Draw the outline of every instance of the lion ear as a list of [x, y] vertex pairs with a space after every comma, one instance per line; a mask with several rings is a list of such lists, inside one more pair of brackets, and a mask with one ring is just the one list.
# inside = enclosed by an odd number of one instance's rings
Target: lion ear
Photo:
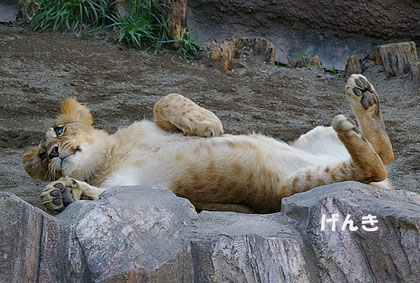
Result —
[[93, 119], [91, 114], [88, 108], [80, 104], [76, 99], [72, 98], [68, 98], [61, 104], [61, 114], [57, 117], [56, 122], [57, 125], [60, 125], [75, 122], [86, 123], [84, 124], [92, 125]]
[[33, 146], [28, 149], [27, 149], [23, 155], [22, 161], [23, 161], [25, 171], [33, 178], [38, 179], [43, 181], [47, 181], [48, 179], [46, 160], [42, 158], [42, 153], [41, 146]]

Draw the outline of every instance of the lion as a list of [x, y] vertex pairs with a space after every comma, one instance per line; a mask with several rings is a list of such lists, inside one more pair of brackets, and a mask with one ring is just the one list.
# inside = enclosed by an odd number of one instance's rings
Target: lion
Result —
[[95, 200], [108, 188], [116, 186], [146, 185], [167, 188], [178, 196], [189, 199], [197, 210], [216, 210], [249, 213], [270, 213], [280, 211], [282, 198], [320, 186], [343, 181], [356, 181], [374, 185], [386, 189], [392, 189], [385, 166], [394, 159], [393, 149], [384, 124], [378, 95], [371, 83], [363, 75], [351, 75], [345, 85], [346, 97], [356, 117], [360, 130], [343, 115], [335, 116], [330, 127], [318, 126], [289, 144], [261, 134], [239, 135], [225, 135], [222, 124], [215, 114], [179, 94], [170, 94], [160, 99], [154, 106], [154, 121], [145, 120], [136, 122], [125, 128], [121, 128], [111, 135], [104, 131], [93, 127], [93, 119], [89, 109], [72, 98], [65, 99], [61, 107], [61, 114], [57, 117], [55, 126], [47, 131], [43, 142], [26, 150], [23, 156], [24, 168], [31, 177], [50, 182], [39, 196], [48, 212], [59, 213], [71, 203], [81, 200]]

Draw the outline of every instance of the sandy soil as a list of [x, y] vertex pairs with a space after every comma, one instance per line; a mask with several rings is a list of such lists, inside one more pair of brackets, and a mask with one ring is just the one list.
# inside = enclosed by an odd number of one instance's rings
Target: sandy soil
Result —
[[[75, 96], [81, 101], [89, 105], [95, 118], [95, 125], [111, 132], [136, 120], [152, 117], [152, 106], [161, 96], [173, 92], [181, 93], [213, 111], [221, 118], [227, 133], [247, 133], [256, 131], [290, 142], [317, 125], [329, 125], [334, 115], [342, 113], [353, 116], [346, 102], [343, 90], [344, 78], [324, 74], [317, 70], [279, 68], [250, 60], [238, 62], [239, 68], [225, 74], [206, 66], [203, 61], [186, 62], [175, 54], [156, 56], [118, 46], [104, 35], [96, 38], [79, 39], [69, 35], [45, 33], [39, 34], [26, 29], [0, 25], [0, 190], [14, 193], [28, 202], [40, 207], [38, 196], [45, 183], [32, 180], [24, 171], [21, 162], [22, 153], [28, 146], [37, 144], [47, 128], [52, 126], [61, 101], [68, 96]], [[376, 87], [382, 98], [384, 118], [397, 156], [389, 167], [389, 176], [396, 188], [420, 192], [419, 180], [420, 146], [419, 130], [420, 116], [420, 90], [405, 77], [386, 80], [382, 69], [373, 66], [365, 74]]]

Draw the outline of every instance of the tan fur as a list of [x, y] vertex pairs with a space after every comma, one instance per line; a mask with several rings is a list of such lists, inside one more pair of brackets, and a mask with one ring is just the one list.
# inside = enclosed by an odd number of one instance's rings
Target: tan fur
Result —
[[[37, 147], [30, 148], [23, 156], [24, 169], [34, 178], [52, 181], [41, 194], [41, 198], [48, 210], [59, 212], [69, 203], [83, 198], [96, 199], [106, 188], [118, 185], [133, 185], [137, 184], [156, 185], [170, 189], [179, 196], [188, 198], [200, 210], [205, 209], [265, 213], [279, 211], [282, 198], [321, 185], [350, 180], [367, 183], [385, 181], [387, 174], [384, 164], [392, 159], [392, 148], [380, 114], [380, 107], [376, 92], [362, 75], [352, 75], [346, 85], [346, 94], [361, 126], [363, 135], [342, 115], [335, 116], [332, 127], [318, 127], [304, 135], [291, 145], [260, 135], [223, 135], [223, 128], [219, 119], [212, 113], [179, 94], [171, 94], [158, 101], [154, 106], [155, 123], [148, 121], [137, 122], [110, 135], [92, 126], [92, 117], [88, 109], [73, 99], [67, 99], [62, 106], [62, 113], [57, 119], [57, 126], [63, 127], [62, 134], [56, 135], [56, 128], [47, 131], [46, 140]], [[381, 182], [378, 187], [391, 188], [387, 183]], [[72, 197], [65, 196], [66, 188], [72, 192]], [[42, 160], [42, 152], [48, 156]]]
[[[204, 137], [219, 136], [223, 134], [223, 128], [222, 124], [215, 114], [210, 111], [199, 106], [190, 100], [179, 94], [173, 93], [164, 97], [157, 102], [154, 107], [154, 115], [155, 123], [165, 130], [173, 132], [182, 132], [186, 135], [191, 135]], [[195, 123], [198, 119], [201, 123]]]

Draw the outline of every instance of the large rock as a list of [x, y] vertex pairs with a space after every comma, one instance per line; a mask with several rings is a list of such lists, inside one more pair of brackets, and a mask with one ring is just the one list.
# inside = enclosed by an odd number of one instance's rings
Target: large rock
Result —
[[61, 267], [60, 256], [60, 223], [57, 219], [34, 207], [12, 194], [0, 192], [0, 282], [60, 282]]
[[15, 22], [17, 17], [18, 9], [18, 7], [16, 1], [8, 0], [4, 0], [0, 1], [0, 23], [6, 23]]
[[[284, 213], [296, 221], [298, 229], [304, 237], [304, 241], [314, 249], [320, 269], [320, 277], [322, 282], [419, 282], [420, 278], [420, 195], [409, 191], [394, 190], [383, 190], [363, 184], [352, 182], [345, 182], [326, 186], [319, 187], [310, 191], [287, 198], [282, 201], [282, 209]], [[377, 217], [378, 223], [374, 224], [379, 228], [374, 232], [368, 232], [364, 230], [361, 223], [364, 217], [370, 214]], [[334, 214], [338, 214], [339, 219], [336, 231], [332, 231], [331, 225], [326, 222], [325, 230], [321, 231], [322, 214], [329, 218]], [[351, 215], [352, 219], [358, 227], [357, 231], [352, 232], [348, 229], [342, 230], [342, 224], [347, 215]], [[371, 225], [365, 225], [368, 229]]]
[[[178, 198], [170, 191], [162, 189], [155, 189], [148, 187], [127, 187], [108, 190], [96, 201], [83, 201], [72, 204], [58, 217], [68, 224], [65, 235], [70, 235], [69, 239], [76, 238], [78, 242], [69, 245], [68, 250], [78, 249], [79, 244], [84, 258], [84, 267], [91, 275], [91, 280], [98, 282], [118, 282], [122, 281], [135, 282], [183, 282], [192, 280], [192, 264], [190, 252], [188, 248], [188, 236], [192, 220], [198, 218], [195, 209], [187, 199]], [[73, 273], [77, 274], [78, 264], [74, 264]], [[83, 280], [72, 280], [72, 282], [83, 282]], [[83, 278], [79, 274], [77, 278]]]
[[[282, 203], [283, 212], [266, 215], [251, 215], [223, 212], [202, 212], [198, 214], [188, 200], [177, 197], [168, 190], [142, 186], [114, 188], [107, 191], [96, 201], [79, 201], [69, 206], [57, 217], [50, 216], [10, 194], [0, 193], [0, 282], [347, 282], [420, 282], [420, 194], [404, 191], [389, 191], [353, 182], [346, 182], [321, 187], [284, 199]], [[374, 232], [365, 231], [361, 222], [365, 215], [377, 216], [378, 223], [373, 224], [379, 229]], [[331, 223], [326, 222], [321, 230], [322, 214], [328, 219], [335, 213], [339, 219], [336, 231], [332, 231]], [[346, 215], [350, 215], [358, 229], [352, 232], [341, 228]]]
[[193, 230], [193, 237], [191, 241], [191, 250], [193, 257], [195, 282], [301, 282], [315, 281], [316, 277], [308, 263], [310, 259], [307, 254], [300, 235], [292, 225], [288, 224], [285, 217], [281, 214], [265, 215], [252, 215], [222, 212], [201, 212]]
[[[98, 201], [82, 201], [70, 205], [59, 217], [63, 222], [68, 223], [65, 234], [71, 244], [64, 248], [69, 252], [75, 250], [77, 255], [83, 254], [83, 261], [78, 256], [71, 267], [72, 282], [84, 282], [82, 273], [91, 275], [90, 280], [97, 282], [189, 282], [193, 281], [210, 282], [242, 281], [247, 282], [306, 282], [310, 276], [306, 267], [302, 241], [298, 232], [279, 215], [274, 216], [244, 215], [235, 213], [205, 212], [198, 215], [189, 201], [178, 197], [168, 190], [140, 186], [132, 187], [114, 188], [104, 193]], [[78, 239], [73, 244], [70, 239]]]

